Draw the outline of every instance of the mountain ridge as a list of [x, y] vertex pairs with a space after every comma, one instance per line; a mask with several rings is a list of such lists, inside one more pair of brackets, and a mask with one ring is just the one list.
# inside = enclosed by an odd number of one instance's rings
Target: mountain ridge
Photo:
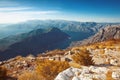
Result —
[[[43, 31], [43, 33], [39, 32], [39, 30], [42, 31], [40, 30], [42, 29], [36, 30], [38, 32], [36, 32], [37, 34], [35, 35], [35, 31], [31, 31], [33, 32], [33, 35], [31, 35], [27, 37], [22, 40], [11, 45], [5, 50], [1, 52], [1, 56], [2, 54], [4, 58], [8, 58], [7, 57], [9, 58], [14, 57], [18, 55], [26, 56], [27, 55], [31, 53], [35, 55], [39, 53], [43, 52], [47, 50], [52, 50], [60, 47], [56, 45], [62, 45], [58, 43], [60, 43], [66, 41], [67, 38], [68, 40], [69, 36], [70, 35], [68, 35], [57, 28], [51, 28], [51, 29]], [[32, 32], [28, 33], [28, 34], [32, 34], [30, 33]], [[11, 55], [8, 55], [9, 54]]]
[[7, 37], [11, 35], [14, 35], [28, 32], [32, 30], [41, 28], [44, 29], [52, 27], [56, 27], [62, 30], [63, 31], [67, 31], [80, 32], [84, 32], [88, 31], [86, 32], [90, 31], [91, 28], [92, 32], [95, 32], [102, 27], [106, 26], [107, 25], [120, 24], [118, 23], [104, 23], [88, 22], [82, 22], [74, 21], [58, 20], [32, 20], [28, 21], [19, 23], [6, 25], [3, 27], [1, 26], [3, 25], [0, 25], [2, 28], [1, 30], [0, 28], [0, 32], [1, 36], [0, 39], [3, 38]]
[[103, 28], [98, 32], [94, 35], [90, 37], [89, 38], [82, 41], [73, 42], [71, 45], [71, 46], [75, 46], [79, 45], [77, 46], [82, 45], [86, 45], [95, 43], [100, 42], [107, 40], [114, 39], [120, 39], [120, 25], [111, 25], [113, 26], [108, 26], [104, 28]]

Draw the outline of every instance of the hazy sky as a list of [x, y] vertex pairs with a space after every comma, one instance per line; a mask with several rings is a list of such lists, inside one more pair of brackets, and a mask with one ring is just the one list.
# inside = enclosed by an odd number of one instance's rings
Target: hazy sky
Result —
[[120, 0], [0, 0], [0, 23], [14, 23], [29, 20], [40, 19], [44, 20], [49, 19], [57, 19], [72, 20], [86, 22], [93, 22], [91, 21], [98, 22], [120, 22]]

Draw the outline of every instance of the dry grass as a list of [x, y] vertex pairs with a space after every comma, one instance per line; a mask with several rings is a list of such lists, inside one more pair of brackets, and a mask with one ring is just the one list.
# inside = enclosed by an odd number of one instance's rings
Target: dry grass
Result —
[[112, 71], [108, 71], [106, 75], [106, 80], [114, 80], [112, 77]]
[[18, 80], [54, 80], [55, 77], [62, 71], [70, 67], [68, 62], [64, 62], [54, 61], [44, 60], [42, 61], [38, 61], [37, 63], [37, 67], [35, 71], [33, 72], [26, 72], [23, 74], [19, 76]]
[[81, 65], [77, 63], [73, 62], [71, 62], [68, 64], [72, 67], [77, 68], [81, 68]]
[[82, 65], [88, 66], [93, 64], [92, 57], [91, 57], [89, 52], [87, 51], [81, 51], [78, 53], [74, 53], [76, 54], [72, 55], [72, 58], [74, 62], [79, 64]]
[[7, 71], [5, 67], [0, 67], [0, 80], [4, 80], [7, 76]]
[[55, 77], [61, 72], [66, 69], [70, 67], [68, 62], [62, 61], [64, 62], [58, 61], [53, 61], [45, 60], [43, 61], [38, 61], [38, 65], [36, 70], [39, 74], [45, 78], [50, 80], [54, 80]]
[[35, 72], [25, 72], [25, 73], [19, 76], [18, 79], [19, 80], [47, 80], [45, 78]]

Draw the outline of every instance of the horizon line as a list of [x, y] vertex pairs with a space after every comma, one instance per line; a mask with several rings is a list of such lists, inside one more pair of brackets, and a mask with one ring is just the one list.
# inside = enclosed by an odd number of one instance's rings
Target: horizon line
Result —
[[113, 21], [109, 22], [105, 21], [107, 22], [102, 21], [104, 22], [98, 21], [85, 21], [73, 20], [61, 19], [29, 19], [31, 20], [27, 20], [15, 22], [12, 22], [8, 23], [10, 22], [6, 23], [0, 23], [0, 25], [9, 24], [17, 24], [26, 22], [31, 21], [38, 21], [36, 20], [41, 21], [65, 21], [78, 22], [82, 22], [84, 23], [87, 22], [85, 23], [90, 22], [93, 23], [91, 22], [98, 23], [116, 23], [120, 24], [120, 22], [111, 22]]

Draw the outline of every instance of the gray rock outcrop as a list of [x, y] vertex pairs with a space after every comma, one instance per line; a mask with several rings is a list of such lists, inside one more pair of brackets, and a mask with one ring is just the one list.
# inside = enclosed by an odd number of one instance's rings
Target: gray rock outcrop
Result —
[[86, 39], [82, 41], [78, 41], [71, 44], [71, 46], [75, 46], [84, 45], [90, 44], [98, 42], [101, 42], [106, 40], [115, 39], [120, 39], [120, 25], [111, 25], [113, 26], [108, 26], [100, 30], [99, 32], [92, 36], [87, 39]]

